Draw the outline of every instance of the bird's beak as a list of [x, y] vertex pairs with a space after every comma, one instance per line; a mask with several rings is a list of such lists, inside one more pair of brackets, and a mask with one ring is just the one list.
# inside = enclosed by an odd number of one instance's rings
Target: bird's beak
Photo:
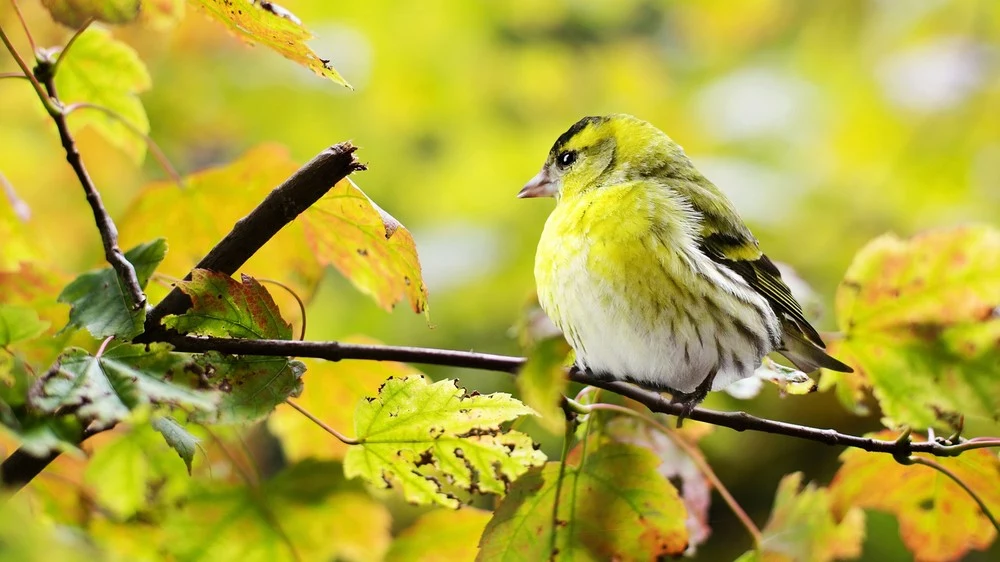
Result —
[[544, 168], [526, 184], [517, 195], [518, 198], [550, 197], [555, 196], [558, 191], [558, 185], [549, 177], [547, 168]]

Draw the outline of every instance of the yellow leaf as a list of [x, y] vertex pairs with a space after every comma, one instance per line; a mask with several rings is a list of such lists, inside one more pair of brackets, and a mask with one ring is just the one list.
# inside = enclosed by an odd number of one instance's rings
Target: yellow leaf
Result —
[[273, 2], [242, 0], [194, 0], [195, 4], [214, 19], [225, 25], [228, 29], [250, 44], [260, 43], [269, 47], [285, 57], [308, 68], [318, 75], [350, 87], [346, 81], [332, 66], [329, 60], [322, 59], [305, 44], [313, 37], [296, 16], [286, 9]]
[[358, 289], [374, 298], [382, 308], [389, 310], [402, 299], [407, 299], [415, 313], [425, 312], [427, 305], [427, 295], [413, 238], [407, 229], [373, 202], [348, 178], [339, 182], [321, 199], [300, 217], [310, 244], [321, 263], [332, 265], [344, 274]]
[[[188, 176], [183, 189], [171, 182], [156, 182], [145, 186], [119, 223], [121, 245], [128, 248], [133, 241], [145, 241], [154, 233], [170, 233], [170, 249], [157, 271], [181, 279], [231, 229], [235, 222], [250, 212], [275, 188], [300, 167], [290, 158], [286, 149], [275, 144], [265, 144], [252, 149], [228, 165], [202, 171]], [[305, 243], [302, 225], [294, 221], [287, 225], [255, 254], [240, 270], [259, 279], [274, 279], [288, 285], [306, 301], [311, 297], [323, 270]], [[283, 291], [275, 291], [273, 295], [285, 318], [298, 318], [298, 307]]]
[[479, 539], [492, 514], [488, 511], [467, 507], [457, 510], [437, 509], [422, 516], [395, 539], [386, 558], [387, 562], [447, 562], [463, 560], [473, 560], [477, 554]]

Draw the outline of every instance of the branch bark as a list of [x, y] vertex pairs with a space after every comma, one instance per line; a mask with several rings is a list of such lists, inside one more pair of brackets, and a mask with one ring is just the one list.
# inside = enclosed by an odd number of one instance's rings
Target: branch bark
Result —
[[[195, 353], [214, 351], [228, 354], [307, 357], [336, 361], [350, 359], [405, 362], [423, 364], [458, 367], [516, 374], [527, 360], [521, 357], [427, 348], [343, 343], [335, 341], [308, 341], [260, 340], [175, 336], [163, 340], [173, 345], [176, 351]], [[834, 446], [854, 447], [871, 452], [892, 454], [897, 459], [906, 459], [915, 453], [927, 453], [937, 456], [954, 456], [978, 444], [971, 441], [952, 444], [939, 441], [911, 442], [908, 438], [892, 441], [874, 439], [841, 433], [831, 429], [821, 429], [753, 416], [742, 411], [724, 412], [697, 407], [688, 418], [739, 431], [756, 431], [810, 440]], [[571, 380], [611, 391], [641, 403], [654, 412], [675, 415], [681, 414], [682, 406], [671, 402], [659, 394], [625, 382], [604, 379], [573, 370], [569, 375]], [[983, 441], [977, 446], [1000, 446], [1000, 440]]]
[[[84, 190], [87, 201], [90, 206], [102, 240], [106, 260], [116, 272], [119, 282], [123, 285], [124, 291], [130, 298], [133, 311], [146, 306], [146, 297], [141, 287], [133, 266], [125, 257], [118, 244], [118, 231], [112, 219], [104, 207], [102, 199], [85, 166], [68, 127], [65, 111], [61, 109], [51, 115], [57, 127], [62, 145], [66, 153], [66, 159], [76, 174]], [[54, 81], [53, 63], [43, 61], [38, 63], [35, 72], [44, 86], [49, 99], [61, 108]]]
[[[321, 152], [270, 193], [262, 202], [245, 217], [237, 221], [231, 230], [195, 267], [199, 269], [207, 269], [232, 275], [281, 229], [317, 201], [338, 182], [354, 172], [367, 168], [353, 156], [357, 148], [348, 142], [332, 146]], [[191, 301], [183, 292], [175, 288], [147, 314], [144, 333], [134, 340], [138, 343], [146, 343], [163, 338], [167, 331], [160, 322], [166, 315], [181, 313], [191, 306]], [[190, 271], [184, 280], [191, 280]]]
[[[248, 215], [236, 223], [231, 231], [201, 260], [196, 267], [233, 274], [272, 237], [283, 227], [314, 203], [339, 181], [355, 171], [364, 170], [365, 166], [354, 157], [355, 147], [349, 141], [327, 148], [302, 167], [273, 191]], [[58, 457], [57, 453], [44, 457], [35, 457], [19, 449], [0, 463], [0, 487], [12, 493], [21, 489]], [[146, 332], [133, 341], [137, 342], [168, 341], [176, 336], [163, 328], [159, 321], [166, 315], [182, 312], [190, 306], [190, 299], [175, 288], [147, 314]], [[185, 279], [192, 278], [189, 272]]]

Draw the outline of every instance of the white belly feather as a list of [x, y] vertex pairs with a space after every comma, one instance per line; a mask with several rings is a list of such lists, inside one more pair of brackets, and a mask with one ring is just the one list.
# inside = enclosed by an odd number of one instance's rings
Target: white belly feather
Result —
[[[752, 376], [763, 356], [772, 350], [779, 323], [766, 301], [733, 272], [717, 265], [694, 248], [687, 262], [707, 278], [706, 293], [689, 295], [694, 302], [680, 302], [680, 295], [669, 295], [675, 306], [667, 307], [644, 301], [641, 292], [625, 294], [621, 285], [610, 283], [588, 271], [589, 248], [583, 244], [558, 266], [550, 263], [547, 277], [552, 284], [551, 290], [540, 292], [541, 305], [563, 331], [576, 353], [578, 365], [599, 375], [629, 380], [657, 389], [670, 389], [690, 393], [715, 369], [719, 369], [711, 390], [721, 389], [738, 380]], [[709, 304], [723, 310], [723, 317], [718, 319], [703, 312]], [[742, 331], [735, 326], [737, 320], [742, 323]], [[676, 307], [687, 308], [687, 314]]]

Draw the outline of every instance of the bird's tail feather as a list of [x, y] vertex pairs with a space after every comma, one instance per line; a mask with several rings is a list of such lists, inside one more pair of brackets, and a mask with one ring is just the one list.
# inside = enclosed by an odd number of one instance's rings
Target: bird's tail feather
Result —
[[807, 373], [823, 368], [835, 371], [848, 373], [853, 372], [852, 368], [827, 354], [822, 347], [818, 346], [806, 338], [797, 327], [786, 323], [783, 332], [783, 348], [777, 351], [787, 358], [800, 370]]

